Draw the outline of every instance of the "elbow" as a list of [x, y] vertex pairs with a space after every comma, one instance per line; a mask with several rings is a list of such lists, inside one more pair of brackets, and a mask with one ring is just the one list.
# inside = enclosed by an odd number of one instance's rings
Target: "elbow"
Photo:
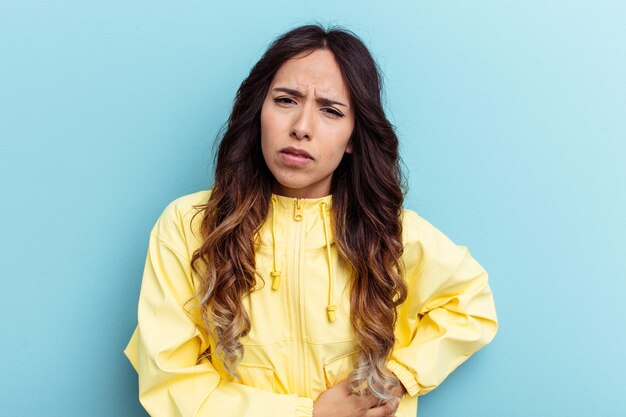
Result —
[[490, 344], [495, 337], [498, 331], [498, 323], [496, 317], [488, 319], [481, 319], [482, 339], [484, 345]]

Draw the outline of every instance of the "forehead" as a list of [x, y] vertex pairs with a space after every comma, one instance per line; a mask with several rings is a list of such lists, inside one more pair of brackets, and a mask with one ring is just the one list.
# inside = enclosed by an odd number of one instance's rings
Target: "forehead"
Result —
[[326, 49], [318, 49], [310, 52], [301, 53], [284, 62], [277, 72], [272, 83], [272, 87], [281, 86], [300, 89], [305, 95], [310, 91], [314, 91], [318, 93], [323, 93], [329, 98], [342, 98], [346, 100], [350, 97], [339, 67], [332, 52]]

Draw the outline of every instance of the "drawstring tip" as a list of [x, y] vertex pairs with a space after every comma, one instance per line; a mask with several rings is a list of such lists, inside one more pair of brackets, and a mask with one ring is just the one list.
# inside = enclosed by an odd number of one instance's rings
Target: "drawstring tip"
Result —
[[336, 305], [330, 305], [326, 307], [328, 320], [330, 322], [335, 322], [336, 320], [336, 316], [335, 312], [336, 308]]
[[272, 276], [272, 287], [271, 285], [272, 290], [278, 290], [280, 285], [280, 276], [281, 272], [279, 271], [272, 271], [270, 275]]

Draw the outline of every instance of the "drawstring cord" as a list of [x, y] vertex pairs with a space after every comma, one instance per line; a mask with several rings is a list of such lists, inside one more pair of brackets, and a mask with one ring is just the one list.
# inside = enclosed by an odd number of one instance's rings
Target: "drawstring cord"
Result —
[[334, 291], [334, 276], [332, 264], [332, 260], [329, 239], [329, 230], [327, 218], [327, 204], [324, 202], [320, 202], [320, 206], [322, 213], [322, 218], [324, 226], [324, 231], [326, 247], [328, 266], [329, 277], [329, 281], [328, 304], [326, 308], [327, 313], [327, 317], [330, 322], [334, 322], [336, 320], [336, 316], [335, 312], [337, 307], [336, 305], [332, 304], [332, 299]]
[[270, 274], [272, 278], [272, 287], [271, 285], [272, 290], [278, 290], [280, 285], [280, 279], [281, 271], [277, 271], [276, 265], [277, 251], [276, 245], [275, 226], [276, 209], [277, 199], [275, 196], [272, 196], [272, 228], [273, 254], [273, 269]]

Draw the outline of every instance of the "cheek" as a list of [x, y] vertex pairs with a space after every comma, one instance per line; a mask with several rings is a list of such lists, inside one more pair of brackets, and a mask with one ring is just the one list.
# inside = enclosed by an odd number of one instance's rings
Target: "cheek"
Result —
[[268, 110], [264, 106], [261, 113], [260, 118], [261, 142], [261, 146], [264, 153], [267, 149], [271, 141], [272, 133], [272, 118], [271, 118]]
[[272, 162], [270, 156], [272, 153], [272, 148], [271, 143], [268, 139], [268, 137], [267, 133], [262, 130], [261, 133], [261, 152], [266, 163], [268, 167], [270, 166]]
[[264, 108], [261, 113], [260, 120], [261, 133], [262, 141], [263, 146], [266, 146], [274, 142], [279, 133], [281, 128], [280, 123], [280, 118], [270, 109], [266, 109]]
[[341, 143], [341, 153], [348, 152], [348, 153], [352, 152], [352, 148], [350, 143], [350, 139], [352, 135], [353, 131], [353, 124], [348, 124], [343, 128], [338, 136], [337, 143]]

